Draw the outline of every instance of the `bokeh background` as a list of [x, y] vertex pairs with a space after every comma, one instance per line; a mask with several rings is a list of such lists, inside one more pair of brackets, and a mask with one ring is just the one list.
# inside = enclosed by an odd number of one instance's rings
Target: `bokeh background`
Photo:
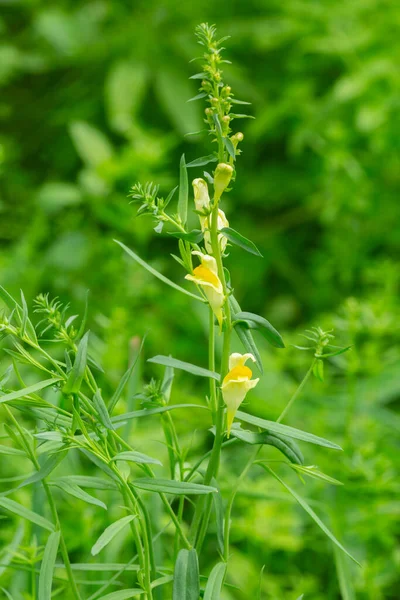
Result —
[[[287, 477], [363, 564], [360, 569], [334, 553], [330, 543], [285, 492], [256, 470], [238, 496], [232, 535], [233, 546], [229, 582], [242, 589], [226, 588], [226, 599], [254, 598], [263, 564], [262, 598], [295, 600], [302, 592], [308, 600], [394, 600], [400, 596], [399, 404], [400, 396], [399, 344], [400, 158], [400, 11], [393, 0], [246, 0], [175, 3], [171, 0], [21, 2], [1, 1], [0, 6], [0, 281], [13, 295], [22, 288], [30, 303], [38, 292], [47, 292], [71, 304], [71, 313], [82, 313], [86, 290], [90, 290], [90, 324], [95, 352], [107, 372], [103, 387], [112, 391], [127, 366], [134, 336], [147, 335], [145, 357], [165, 353], [198, 364], [206, 364], [206, 314], [124, 257], [113, 239], [121, 240], [179, 284], [184, 274], [169, 254], [176, 251], [174, 239], [154, 233], [152, 219], [138, 218], [126, 195], [134, 182], [155, 181], [164, 195], [177, 184], [179, 158], [183, 151], [188, 161], [211, 152], [208, 136], [185, 137], [186, 133], [202, 129], [203, 104], [186, 101], [197, 93], [196, 82], [188, 79], [199, 68], [189, 60], [201, 53], [193, 34], [196, 23], [216, 23], [221, 35], [232, 35], [227, 44], [225, 78], [238, 98], [250, 101], [255, 120], [235, 121], [245, 134], [236, 185], [223, 206], [233, 227], [252, 239], [264, 255], [263, 260], [233, 248], [227, 261], [241, 308], [264, 315], [283, 333], [288, 348], [275, 351], [259, 339], [266, 373], [245, 409], [266, 418], [275, 419], [307, 369], [310, 358], [290, 345], [303, 343], [300, 333], [312, 325], [335, 330], [337, 344], [353, 345], [351, 352], [330, 360], [324, 382], [313, 381], [287, 419], [287, 423], [332, 439], [345, 448], [341, 455], [305, 446], [306, 461], [346, 483], [341, 489], [317, 482], [303, 486], [293, 474]], [[68, 541], [76, 560], [87, 560], [94, 529], [101, 531], [102, 523], [94, 508], [62, 498]], [[227, 452], [223, 467], [223, 485], [227, 490], [246, 459], [246, 449]], [[177, 402], [196, 398], [198, 384], [181, 374], [174, 394]], [[187, 445], [199, 421], [199, 415], [186, 415], [177, 425]], [[18, 599], [23, 597], [24, 575], [5, 573], [3, 579]], [[150, 435], [156, 425], [146, 423], [135, 428], [138, 443]], [[203, 570], [216, 559], [214, 541], [209, 539]], [[199, 432], [193, 447], [204, 450], [212, 440]], [[141, 378], [144, 383], [161, 372], [143, 365]], [[82, 536], [74, 531], [75, 509], [82, 515]], [[13, 529], [5, 527], [1, 540], [6, 544]], [[201, 176], [201, 169], [192, 169], [193, 178]]]

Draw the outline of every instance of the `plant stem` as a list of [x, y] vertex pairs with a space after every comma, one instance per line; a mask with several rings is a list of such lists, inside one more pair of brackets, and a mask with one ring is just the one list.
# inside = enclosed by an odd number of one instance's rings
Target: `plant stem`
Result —
[[304, 387], [309, 378], [312, 373], [316, 360], [315, 358], [314, 358], [309, 369], [305, 375], [303, 379], [290, 399], [288, 403], [278, 418], [276, 422], [280, 423], [286, 415], [290, 409], [300, 393]]

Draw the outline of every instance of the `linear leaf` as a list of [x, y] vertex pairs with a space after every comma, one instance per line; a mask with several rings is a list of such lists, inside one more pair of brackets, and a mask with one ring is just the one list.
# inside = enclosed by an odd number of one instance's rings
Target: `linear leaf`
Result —
[[77, 484], [62, 478], [52, 481], [52, 484], [58, 487], [66, 493], [89, 504], [98, 506], [106, 510], [107, 510], [107, 506], [101, 501], [95, 497], [89, 494], [78, 486]]
[[124, 414], [113, 417], [112, 420], [113, 423], [117, 423], [132, 419], [150, 416], [154, 414], [161, 414], [172, 410], [188, 408], [192, 408], [205, 410], [209, 410], [209, 407], [197, 404], [193, 404], [185, 403], [187, 404], [169, 405], [152, 409], [144, 409], [136, 411], [129, 412]]
[[51, 378], [37, 383], [17, 391], [11, 392], [0, 397], [0, 403], [8, 402], [20, 398], [24, 397], [56, 384], [60, 381], [60, 378]]
[[175, 359], [169, 356], [158, 355], [146, 361], [153, 363], [158, 364], [177, 369], [183, 370], [192, 374], [204, 377], [212, 378], [218, 381], [220, 380], [220, 375], [217, 373], [189, 363]]
[[220, 596], [222, 588], [226, 570], [226, 563], [220, 562], [214, 566], [209, 576], [207, 584], [205, 589], [204, 600], [220, 600]]
[[290, 465], [294, 470], [302, 475], [306, 475], [312, 478], [318, 479], [329, 483], [333, 485], [339, 486], [344, 484], [336, 479], [331, 477], [320, 471], [319, 471], [317, 467], [312, 465], [309, 466], [294, 464]]
[[190, 550], [184, 549], [180, 550], [175, 564], [173, 590], [173, 600], [198, 600], [200, 593], [199, 572], [198, 559], [196, 550], [194, 548]]
[[206, 165], [213, 162], [217, 162], [217, 157], [213, 154], [210, 155], [201, 157], [192, 161], [191, 162], [186, 164], [186, 167], [190, 168], [195, 167], [205, 166]]
[[0, 446], [0, 454], [8, 455], [12, 455], [25, 456], [25, 452], [22, 450], [7, 446], [1, 445]]
[[139, 464], [156, 464], [162, 466], [162, 463], [157, 459], [155, 459], [145, 454], [139, 452], [133, 451], [124, 451], [126, 452], [121, 452], [113, 457], [112, 456], [112, 461], [122, 460], [123, 461], [133, 462]]
[[109, 413], [101, 394], [101, 390], [97, 389], [93, 397], [93, 403], [97, 413], [100, 421], [106, 429], [113, 430], [113, 425], [111, 421]]
[[282, 437], [277, 434], [272, 434], [265, 432], [258, 433], [256, 432], [248, 431], [237, 428], [232, 428], [231, 435], [244, 442], [253, 445], [270, 445], [276, 448], [293, 463], [296, 465], [301, 465], [304, 461], [302, 453], [295, 444], [283, 436]]
[[232, 157], [234, 161], [236, 156], [235, 148], [230, 138], [228, 137], [223, 137], [223, 142], [226, 149], [231, 157]]
[[218, 490], [213, 496], [213, 500], [215, 512], [216, 524], [217, 543], [218, 543], [219, 552], [223, 555], [224, 551], [224, 510], [222, 498], [220, 491], [219, 492], [217, 481], [213, 477], [210, 484]]
[[104, 490], [116, 490], [117, 488], [116, 484], [113, 482], [99, 477], [91, 476], [69, 475], [71, 476], [64, 476], [56, 480], [59, 481], [65, 481], [80, 487], [85, 487], [93, 489]]
[[41, 565], [38, 589], [38, 597], [41, 600], [51, 600], [52, 590], [53, 574], [60, 538], [60, 531], [58, 530], [50, 534], [46, 544]]
[[257, 329], [262, 333], [269, 343], [275, 347], [280, 348], [284, 348], [285, 346], [281, 336], [277, 330], [273, 327], [269, 321], [257, 314], [248, 312], [241, 311], [241, 312], [235, 314], [233, 319], [248, 322], [250, 321], [250, 328], [253, 322], [255, 324]]
[[94, 556], [98, 554], [114, 537], [132, 521], [136, 518], [136, 515], [129, 515], [124, 517], [113, 523], [105, 529], [91, 549], [91, 554]]
[[320, 528], [325, 534], [335, 545], [358, 565], [361, 566], [359, 562], [352, 556], [336, 538], [333, 534], [325, 525], [316, 514], [303, 498], [302, 498], [279, 477], [271, 468], [266, 465], [261, 465], [264, 469], [272, 474], [275, 479], [277, 479], [311, 517]]
[[176, 481], [164, 479], [150, 478], [138, 478], [131, 482], [134, 487], [148, 491], [162, 493], [170, 493], [176, 495], [199, 495], [213, 493], [217, 492], [217, 489], [209, 486], [187, 482]]
[[63, 389], [63, 393], [68, 394], [78, 393], [82, 383], [87, 363], [87, 351], [89, 335], [89, 331], [84, 335], [79, 343], [77, 352], [73, 366], [69, 374], [65, 385]]
[[139, 264], [154, 276], [168, 285], [192, 298], [204, 303], [205, 301], [199, 296], [190, 292], [187, 290], [176, 284], [150, 266], [135, 253], [121, 242], [114, 240], [125, 252]]
[[[71, 563], [72, 570], [77, 571], [94, 572], [109, 571], [111, 572], [124, 570], [132, 572], [140, 570], [140, 565], [129, 564], [123, 563]], [[65, 569], [65, 564], [59, 563], [55, 565], [57, 569]]]
[[145, 339], [145, 335], [141, 342], [140, 347], [131, 366], [130, 366], [122, 377], [119, 383], [115, 392], [110, 400], [108, 408], [110, 415], [118, 402], [136, 366], [142, 351]]
[[200, 243], [204, 236], [204, 234], [201, 230], [195, 229], [189, 232], [168, 232], [168, 236], [169, 235], [178, 239], [182, 239], [191, 243], [196, 244]]
[[9, 498], [4, 497], [0, 497], [0, 507], [5, 509], [19, 516], [36, 524], [41, 527], [50, 531], [54, 531], [55, 528], [53, 524], [45, 518], [38, 514], [28, 509], [22, 505], [14, 501]]
[[187, 220], [188, 206], [188, 177], [186, 165], [185, 160], [185, 155], [183, 154], [180, 160], [180, 177], [179, 188], [178, 209], [178, 213], [180, 218], [183, 225], [185, 225]]
[[337, 450], [342, 450], [342, 448], [336, 444], [318, 436], [295, 428], [271, 421], [260, 418], [241, 411], [237, 411], [236, 418], [243, 421], [273, 433], [277, 433], [287, 437], [297, 439], [317, 445]]
[[254, 243], [250, 240], [235, 230], [229, 227], [223, 227], [220, 231], [230, 242], [240, 247], [250, 253], [257, 256], [262, 257], [262, 255]]

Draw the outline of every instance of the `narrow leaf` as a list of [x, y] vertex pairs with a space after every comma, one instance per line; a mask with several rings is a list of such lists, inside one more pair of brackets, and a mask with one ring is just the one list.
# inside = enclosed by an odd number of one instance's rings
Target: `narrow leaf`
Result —
[[271, 421], [260, 418], [241, 411], [237, 411], [236, 418], [243, 421], [273, 433], [277, 433], [287, 437], [297, 439], [317, 445], [337, 450], [342, 450], [342, 448], [336, 444], [318, 436], [295, 428]]
[[153, 363], [162, 365], [170, 367], [177, 369], [183, 370], [192, 374], [204, 377], [216, 379], [218, 382], [220, 379], [220, 375], [217, 373], [189, 363], [175, 359], [169, 356], [158, 355], [146, 361]]
[[336, 479], [331, 477], [320, 471], [319, 471], [317, 467], [312, 465], [309, 466], [294, 464], [290, 465], [294, 470], [302, 475], [306, 475], [313, 478], [325, 481], [333, 485], [337, 485], [339, 486], [344, 484]]
[[190, 404], [189, 403], [185, 404], [171, 405], [159, 407], [152, 409], [144, 409], [136, 411], [129, 412], [121, 415], [116, 416], [112, 418], [112, 422], [115, 423], [123, 422], [131, 419], [145, 417], [150, 416], [154, 414], [161, 414], [172, 410], [188, 408], [195, 409], [210, 410], [207, 406], [196, 404]]
[[175, 564], [173, 590], [173, 600], [198, 600], [200, 595], [199, 570], [197, 553], [194, 548], [190, 550], [184, 549], [180, 550]]
[[197, 244], [201, 242], [204, 236], [204, 234], [201, 230], [195, 229], [189, 232], [168, 232], [168, 235], [180, 239], [182, 239], [191, 243]]
[[232, 142], [229, 137], [223, 137], [223, 141], [224, 145], [228, 152], [231, 157], [235, 160], [236, 155], [235, 148]]
[[203, 98], [207, 96], [207, 94], [203, 92], [202, 92], [193, 97], [188, 100], [187, 101], [187, 102], [191, 102], [196, 101]]
[[106, 510], [107, 510], [107, 506], [101, 501], [95, 497], [89, 494], [78, 486], [77, 484], [72, 482], [65, 478], [61, 478], [51, 482], [52, 484], [58, 487], [63, 491], [68, 494], [89, 504], [98, 506]]
[[36, 524], [41, 527], [50, 531], [54, 531], [54, 525], [49, 521], [45, 518], [38, 514], [28, 509], [22, 505], [8, 498], [4, 497], [0, 497], [0, 508], [4, 508], [12, 513], [17, 515]]
[[133, 597], [140, 596], [144, 595], [143, 589], [135, 588], [129, 589], [116, 591], [101, 597], [101, 600], [127, 600]]
[[188, 204], [188, 177], [184, 154], [183, 154], [180, 161], [180, 177], [179, 190], [178, 209], [178, 213], [180, 218], [183, 225], [185, 225], [187, 220]]
[[41, 565], [38, 589], [38, 597], [41, 600], [51, 600], [52, 590], [53, 574], [60, 538], [60, 531], [58, 530], [50, 534], [46, 544]]
[[211, 480], [211, 485], [217, 489], [217, 491], [212, 497], [214, 505], [216, 521], [217, 539], [219, 551], [223, 556], [224, 550], [224, 510], [222, 498], [221, 494], [218, 488], [217, 482], [214, 477]]
[[257, 256], [262, 257], [262, 255], [259, 251], [254, 243], [235, 230], [229, 227], [223, 227], [220, 231], [230, 242], [240, 247], [250, 253]]
[[114, 240], [125, 252], [139, 264], [154, 276], [168, 285], [190, 297], [200, 301], [201, 302], [205, 302], [201, 297], [188, 291], [170, 280], [150, 266], [129, 248], [122, 243], [117, 240]]
[[63, 394], [68, 394], [79, 393], [87, 364], [87, 351], [89, 335], [89, 330], [82, 338], [79, 344], [73, 367], [72, 367], [65, 385], [63, 389]]
[[118, 402], [136, 366], [141, 355], [145, 339], [145, 335], [141, 342], [140, 348], [139, 349], [135, 356], [135, 358], [132, 364], [125, 373], [121, 379], [116, 390], [111, 399], [109, 403], [109, 413], [111, 414], [113, 410]]
[[320, 528], [325, 534], [335, 545], [358, 565], [361, 566], [359, 562], [350, 554], [336, 538], [333, 534], [325, 525], [316, 514], [303, 498], [302, 498], [279, 477], [271, 468], [266, 465], [262, 465], [264, 469], [272, 474], [275, 479], [277, 479], [311, 517]]
[[42, 381], [17, 391], [8, 393], [0, 397], [0, 403], [12, 401], [29, 395], [56, 384], [60, 381], [60, 378], [55, 378]]
[[113, 523], [105, 529], [91, 549], [91, 553], [94, 557], [96, 555], [128, 524], [136, 518], [136, 515], [129, 515], [124, 517]]
[[97, 413], [100, 421], [106, 429], [113, 430], [113, 425], [110, 419], [109, 413], [101, 394], [101, 390], [97, 389], [93, 397], [93, 403]]
[[191, 162], [186, 164], [186, 167], [190, 168], [204, 166], [210, 163], [217, 162], [217, 157], [213, 154], [210, 155], [201, 157], [192, 161]]
[[85, 487], [93, 489], [104, 490], [116, 490], [117, 488], [116, 484], [112, 481], [107, 480], [99, 477], [91, 476], [69, 475], [71, 476], [64, 476], [57, 479], [57, 483], [61, 481], [70, 483], [81, 487]]
[[226, 570], [226, 563], [220, 562], [215, 565], [210, 574], [208, 580], [207, 585], [205, 589], [204, 600], [220, 600], [220, 596], [222, 588]]
[[12, 455], [25, 456], [25, 452], [22, 450], [7, 446], [1, 445], [0, 446], [0, 454], [8, 455]]
[[131, 482], [133, 486], [146, 491], [162, 493], [168, 493], [176, 495], [199, 495], [213, 493], [217, 492], [217, 489], [209, 486], [187, 482], [176, 481], [164, 479], [150, 478], [138, 478]]
[[129, 462], [133, 462], [139, 464], [154, 464], [162, 466], [162, 463], [157, 459], [155, 459], [145, 454], [139, 452], [133, 451], [124, 451], [126, 452], [121, 452], [114, 456], [111, 460], [114, 461], [120, 461], [120, 460]]
[[293, 463], [297, 466], [303, 464], [304, 460], [302, 453], [296, 445], [288, 439], [283, 436], [275, 435], [265, 432], [258, 433], [256, 432], [248, 431], [237, 428], [232, 428], [231, 435], [244, 442], [253, 445], [270, 445], [276, 448]]
[[234, 319], [239, 320], [249, 321], [255, 323], [257, 327], [264, 336], [269, 342], [272, 346], [279, 348], [284, 348], [285, 346], [281, 336], [277, 330], [273, 327], [269, 321], [259, 315], [253, 313], [247, 312], [241, 312], [235, 314]]

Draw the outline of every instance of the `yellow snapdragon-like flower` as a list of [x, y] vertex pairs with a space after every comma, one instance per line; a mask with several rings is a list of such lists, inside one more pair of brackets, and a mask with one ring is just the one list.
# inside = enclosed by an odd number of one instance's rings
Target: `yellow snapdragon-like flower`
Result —
[[[210, 199], [207, 184], [205, 180], [199, 178], [192, 181], [196, 210], [200, 212], [209, 213], [210, 209]], [[212, 254], [211, 234], [210, 235], [211, 221], [211, 215], [201, 215], [200, 213], [199, 217], [201, 228], [204, 234], [204, 239], [206, 251], [210, 254]], [[219, 230], [225, 227], [229, 227], [229, 223], [224, 212], [220, 209], [218, 209], [218, 213], [217, 226]], [[224, 252], [228, 240], [223, 234], [219, 234], [218, 239], [222, 253]]]
[[229, 437], [234, 417], [239, 407], [243, 401], [248, 391], [256, 386], [260, 379], [251, 379], [252, 375], [251, 369], [244, 365], [249, 358], [255, 363], [255, 357], [249, 353], [243, 355], [239, 353], [231, 353], [229, 360], [229, 371], [223, 381], [221, 388], [224, 401], [227, 406], [227, 436]]
[[191, 254], [199, 256], [201, 264], [193, 270], [193, 274], [189, 274], [185, 276], [185, 279], [193, 282], [202, 287], [213, 312], [221, 328], [223, 317], [223, 313], [222, 308], [225, 301], [225, 298], [221, 281], [218, 275], [218, 270], [216, 261], [214, 257], [197, 251], [195, 251]]

